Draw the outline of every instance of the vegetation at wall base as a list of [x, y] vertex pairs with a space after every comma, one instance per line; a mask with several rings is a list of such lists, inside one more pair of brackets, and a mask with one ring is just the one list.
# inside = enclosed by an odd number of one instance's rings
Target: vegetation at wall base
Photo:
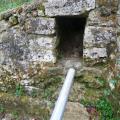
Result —
[[32, 2], [32, 0], [0, 0], [0, 12], [6, 11], [6, 10], [14, 8], [19, 6], [27, 2]]

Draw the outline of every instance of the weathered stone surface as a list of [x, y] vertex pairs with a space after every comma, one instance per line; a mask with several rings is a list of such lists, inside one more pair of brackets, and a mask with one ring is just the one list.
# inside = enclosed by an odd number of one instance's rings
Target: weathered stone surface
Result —
[[108, 27], [116, 27], [117, 19], [117, 18], [115, 14], [110, 14], [109, 16], [105, 17], [102, 16], [101, 13], [100, 9], [96, 9], [92, 11], [89, 13], [88, 22], [87, 20], [87, 25], [92, 26]]
[[65, 75], [66, 75], [70, 67], [71, 68], [75, 68], [76, 70], [76, 76], [80, 74], [81, 73], [81, 69], [83, 66], [83, 64], [82, 60], [81, 60], [78, 58], [72, 58], [64, 59], [64, 56], [62, 60], [61, 58], [60, 62], [59, 60], [57, 65], [59, 68], [60, 70], [61, 68], [60, 72], [60, 74]]
[[111, 15], [111, 9], [104, 6], [103, 5], [100, 9], [100, 12], [101, 16], [106, 17]]
[[[118, 51], [119, 52], [120, 52], [120, 1], [118, 5], [117, 18], [117, 41]], [[119, 57], [120, 55], [119, 54], [118, 52], [118, 55]], [[118, 65], [119, 67], [119, 64]]]
[[0, 56], [1, 54], [0, 63], [1, 65], [12, 66], [14, 70], [14, 67], [19, 67], [23, 69], [25, 69], [27, 65], [31, 62], [40, 63], [42, 62], [43, 63], [49, 62], [50, 63], [54, 63], [56, 62], [56, 58], [54, 50], [56, 45], [56, 38], [54, 37], [44, 37], [37, 35], [30, 35], [28, 36], [25, 32], [20, 30], [17, 28], [12, 28], [14, 29], [9, 29], [1, 35], [0, 48]]
[[0, 22], [0, 35], [1, 33], [1, 32], [5, 31], [8, 27], [8, 23], [3, 20], [1, 21]]
[[118, 21], [117, 32], [117, 42], [118, 50], [120, 53], [120, 16], [117, 16]]
[[12, 15], [9, 19], [9, 23], [12, 27], [13, 26], [18, 24], [18, 18], [15, 14], [13, 17]]
[[[105, 86], [107, 81], [104, 81], [108, 78], [110, 79], [114, 78], [113, 72], [118, 69], [117, 73], [119, 78], [120, 72], [120, 67], [119, 52], [118, 55], [118, 59], [116, 60], [116, 49], [120, 50], [120, 5], [116, 17], [117, 1], [119, 0], [49, 0], [45, 4], [45, 8], [42, 4], [38, 4], [38, 0], [35, 0], [37, 4], [33, 5], [28, 4], [4, 14], [0, 15], [0, 82], [0, 91], [4, 91], [5, 94], [0, 93], [0, 100], [7, 106], [11, 106], [9, 109], [11, 113], [14, 112], [13, 109], [19, 108], [19, 113], [24, 112], [24, 116], [20, 115], [20, 120], [25, 119], [49, 119], [44, 117], [48, 114], [44, 114], [42, 117], [43, 110], [39, 109], [43, 103], [47, 107], [47, 103], [40, 102], [39, 99], [41, 100], [43, 98], [46, 100], [55, 101], [59, 93], [62, 84], [65, 76], [67, 72], [70, 67], [74, 67], [76, 70], [76, 78], [69, 97], [69, 101], [73, 101], [75, 103], [68, 103], [67, 110], [65, 114], [65, 119], [72, 120], [86, 120], [90, 118], [84, 107], [80, 104], [75, 102], [80, 102], [82, 98], [88, 101], [94, 101], [100, 98], [103, 94], [103, 90]], [[62, 17], [62, 21], [64, 25], [64, 17], [71, 18], [73, 19], [73, 24], [70, 23], [71, 26], [75, 24], [74, 18], [80, 17], [83, 21], [87, 19], [87, 23], [85, 26], [85, 32], [84, 39], [82, 38], [83, 32], [81, 35], [81, 31], [83, 31], [84, 27], [82, 27], [77, 31], [75, 31], [77, 28], [77, 24], [74, 31], [71, 27], [67, 30], [73, 31], [70, 36], [69, 37], [69, 33], [65, 40], [69, 39], [68, 40], [67, 44], [63, 43], [60, 47], [60, 55], [61, 59], [55, 64], [57, 55], [56, 56], [57, 46], [57, 42], [61, 42], [59, 38], [63, 37], [62, 33], [64, 33], [64, 27], [58, 23], [58, 28], [55, 22], [56, 17]], [[73, 44], [76, 42], [75, 39], [78, 39], [78, 42], [81, 42], [78, 53], [82, 51], [83, 59], [82, 61], [78, 54], [78, 59], [76, 56], [65, 57], [61, 51], [63, 46], [71, 53], [76, 51], [76, 48], [72, 47], [72, 45], [69, 45], [70, 39], [69, 41], [71, 35], [71, 40], [73, 37]], [[16, 97], [16, 90], [18, 84], [24, 86], [25, 93], [24, 94], [25, 96]], [[112, 65], [99, 62], [104, 62], [108, 59], [105, 58], [112, 58], [108, 60], [112, 62], [111, 60], [117, 61], [116, 64], [117, 68], [115, 68], [113, 64]], [[1, 118], [1, 112], [0, 114], [0, 119], [16, 119], [11, 117], [11, 114], [7, 113]], [[27, 116], [26, 112], [36, 116], [32, 118]], [[86, 63], [83, 61], [87, 61], [92, 67], [85, 67]], [[58, 36], [58, 38], [55, 37], [55, 34], [60, 31], [61, 32]], [[8, 23], [12, 24], [8, 29]], [[116, 37], [117, 39], [118, 46], [116, 46]], [[113, 70], [110, 74], [109, 68]], [[85, 22], [77, 21], [81, 24]], [[7, 95], [7, 91], [9, 91], [10, 95]], [[37, 98], [33, 99], [29, 96], [35, 97]], [[61, 80], [57, 77], [59, 76], [62, 78]], [[95, 63], [95, 67], [91, 65]], [[51, 110], [47, 109], [47, 113]], [[68, 49], [66, 48], [70, 48], [70, 52]], [[84, 19], [82, 17], [87, 17]], [[101, 79], [104, 77], [106, 79]], [[38, 109], [35, 108], [38, 106]], [[54, 18], [47, 18], [52, 17]]]
[[4, 20], [2, 19], [7, 20], [8, 20], [11, 15], [12, 17], [13, 11], [7, 11], [0, 14], [0, 20]]
[[4, 55], [3, 51], [0, 51], [0, 64], [3, 64], [5, 59], [5, 55]]
[[44, 18], [41, 17], [37, 18], [31, 18], [26, 21], [25, 25], [25, 29], [27, 33], [41, 34], [44, 35], [50, 35], [55, 33], [55, 28], [54, 30], [55, 26], [55, 19], [53, 18]]
[[95, 48], [88, 48], [84, 49], [83, 54], [84, 58], [87, 58], [92, 60], [93, 58], [93, 60], [96, 59], [100, 60], [100, 58], [106, 58], [107, 56], [107, 52], [106, 48], [97, 48], [93, 47]]
[[2, 61], [2, 64], [10, 64], [12, 62], [14, 63], [19, 64], [19, 62], [24, 60], [25, 58], [26, 60], [26, 56], [28, 51], [27, 47], [28, 45], [27, 41], [28, 43], [27, 39], [28, 41], [26, 34], [23, 32], [17, 29], [8, 29], [7, 32], [6, 32], [3, 34], [0, 46], [0, 52], [1, 50], [4, 57], [4, 61]]
[[33, 49], [37, 50], [38, 48], [38, 50], [43, 49], [52, 50], [56, 48], [56, 37], [51, 37], [36, 35], [30, 35], [28, 36], [29, 38], [29, 46]]
[[120, 1], [118, 4], [118, 9], [117, 14], [120, 15]]
[[62, 15], [60, 16], [69, 15], [78, 15], [82, 14], [87, 12], [85, 11], [90, 11], [90, 10], [95, 8], [95, 0], [72, 0], [68, 1], [70, 0], [66, 0], [60, 1], [52, 0], [45, 4], [45, 14], [48, 16], [58, 16]]
[[118, 50], [120, 53], [120, 1], [119, 3], [117, 15], [117, 42]]
[[64, 120], [89, 120], [89, 115], [86, 110], [86, 108], [82, 105], [78, 103], [76, 103], [68, 102], [65, 114], [64, 115]]
[[120, 51], [120, 36], [117, 37], [117, 43], [119, 53]]
[[48, 63], [55, 63], [56, 62], [56, 58], [55, 53], [54, 51], [41, 49], [40, 51], [40, 49], [35, 51], [29, 47], [30, 51], [30, 54], [28, 56], [29, 60], [33, 62], [36, 62], [41, 63], [39, 62]]
[[107, 44], [111, 42], [116, 42], [117, 37], [116, 28], [108, 27], [99, 27], [91, 26], [87, 26], [85, 30], [84, 43], [84, 47], [106, 47]]
[[38, 10], [38, 15], [39, 17], [44, 16], [45, 16], [44, 12], [42, 10]]
[[[90, 72], [90, 70], [85, 71], [85, 70], [81, 72], [83, 72], [83, 76], [80, 81], [79, 79], [79, 83], [80, 82], [86, 83], [87, 87], [90, 88], [101, 88], [105, 87], [106, 82], [104, 78], [102, 77], [101, 77], [103, 73], [103, 71], [106, 72], [103, 68], [102, 71], [103, 69], [102, 73], [100, 70], [96, 69], [96, 71], [93, 71], [92, 68]], [[97, 71], [100, 73], [95, 72]]]
[[[27, 120], [33, 120], [37, 118], [37, 119], [42, 120], [43, 118], [48, 119], [50, 114], [50, 112], [51, 102], [49, 102], [44, 100], [38, 99], [40, 98], [35, 98], [28, 96], [19, 96], [19, 98], [12, 94], [4, 93], [0, 92], [0, 99], [1, 103], [5, 106], [5, 111], [6, 109], [7, 111], [6, 113], [6, 110], [4, 115], [3, 117], [1, 113], [0, 114], [0, 115], [1, 120], [7, 120], [16, 119], [16, 118], [20, 120], [24, 119]], [[36, 107], [39, 106], [41, 107]], [[17, 109], [18, 108], [20, 109]], [[1, 117], [2, 116], [2, 119]]]
[[85, 84], [78, 81], [77, 82], [77, 77], [76, 77], [73, 85], [71, 89], [71, 91], [69, 96], [68, 101], [73, 102], [80, 102], [82, 98], [83, 100], [85, 92], [86, 90], [86, 86], [85, 88], [86, 85]]
[[96, 0], [96, 6], [99, 7], [104, 6], [109, 8], [107, 9], [116, 10], [117, 10], [119, 0]]

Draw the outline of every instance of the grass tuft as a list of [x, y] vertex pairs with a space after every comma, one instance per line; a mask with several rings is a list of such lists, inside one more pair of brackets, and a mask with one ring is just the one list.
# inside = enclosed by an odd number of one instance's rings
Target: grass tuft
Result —
[[0, 0], [0, 12], [6, 11], [6, 10], [10, 9], [15, 8], [27, 2], [31, 2], [33, 0]]

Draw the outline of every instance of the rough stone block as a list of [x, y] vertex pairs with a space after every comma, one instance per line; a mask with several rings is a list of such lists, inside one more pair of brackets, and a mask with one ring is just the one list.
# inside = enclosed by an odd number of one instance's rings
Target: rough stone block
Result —
[[117, 14], [120, 15], [120, 2], [119, 2]]
[[18, 29], [14, 29], [12, 28], [3, 33], [1, 38], [0, 45], [0, 54], [1, 56], [0, 61], [0, 65], [10, 66], [19, 68], [26, 69], [26, 65], [27, 66], [31, 63], [32, 65], [32, 62], [41, 63], [48, 63], [52, 64], [56, 62], [56, 57], [53, 50], [55, 48], [55, 44], [56, 40], [55, 37], [40, 37], [40, 35], [35, 35], [31, 37], [29, 36], [24, 32]]
[[112, 42], [116, 42], [117, 38], [116, 28], [108, 27], [99, 27], [91, 26], [87, 26], [85, 30], [84, 42], [84, 46], [85, 48], [90, 47], [105, 47], [108, 43]]
[[119, 53], [120, 51], [120, 36], [117, 37], [117, 43]]
[[42, 62], [46, 63], [44, 62], [49, 63], [55, 63], [56, 61], [55, 51], [54, 53], [56, 45], [56, 39], [55, 37], [51, 38], [53, 37], [47, 37], [43, 36], [45, 37], [35, 36], [35, 35], [31, 37], [29, 36], [30, 37], [29, 40], [29, 51], [30, 51], [28, 55], [28, 59], [33, 62], [38, 62], [38, 63]]
[[53, 18], [47, 18], [40, 17], [36, 18], [30, 18], [26, 20], [25, 25], [25, 29], [27, 33], [39, 34], [44, 35], [50, 35], [55, 33], [55, 28], [54, 30], [55, 26], [55, 19]]
[[9, 31], [8, 29], [6, 33], [5, 31], [2, 35], [0, 46], [0, 50], [4, 51], [4, 54], [8, 57], [12, 59], [12, 60], [15, 59], [19, 61], [20, 59], [24, 59], [25, 58], [25, 54], [27, 54], [28, 41], [26, 33], [22, 31], [20, 31], [17, 29], [9, 29]]
[[45, 14], [48, 16], [57, 16], [72, 15], [78, 15], [86, 13], [86, 11], [89, 11], [95, 8], [95, 0], [65, 0], [59, 1], [61, 0], [55, 1], [57, 0], [52, 0], [45, 4]]
[[15, 29], [11, 28], [13, 29], [8, 29], [6, 32], [2, 33], [1, 37], [0, 46], [0, 52], [1, 56], [0, 63], [1, 66], [8, 71], [11, 71], [15, 69], [16, 68], [20, 68], [24, 69], [27, 64], [26, 65], [27, 57], [26, 59], [28, 52], [28, 40], [26, 34], [24, 32], [17, 29]]
[[120, 28], [120, 15], [117, 15], [117, 26], [118, 24], [117, 28]]
[[3, 51], [0, 50], [0, 64], [4, 64], [3, 63], [5, 59], [5, 56], [3, 52]]
[[102, 14], [100, 10], [101, 9], [96, 9], [92, 11], [89, 13], [87, 24], [87, 25], [92, 26], [108, 27], [116, 27], [117, 19], [117, 18], [115, 14], [111, 14], [111, 12], [109, 16], [104, 16], [104, 17], [100, 14]]
[[107, 52], [106, 48], [99, 48], [93, 47], [95, 48], [88, 48], [83, 50], [83, 54], [84, 58], [87, 58], [92, 60], [102, 58], [106, 58], [107, 56]]
[[51, 37], [36, 35], [29, 35], [29, 46], [33, 49], [39, 50], [42, 49], [47, 49], [52, 50], [56, 48], [56, 37]]
[[89, 116], [88, 112], [87, 112], [85, 107], [82, 105], [76, 102], [75, 104], [75, 102], [71, 103], [73, 102], [68, 102], [66, 108], [66, 110], [64, 116], [64, 120], [89, 120]]
[[41, 49], [42, 50], [38, 49], [40, 50], [34, 50], [30, 48], [29, 47], [30, 51], [30, 52], [28, 56], [29, 60], [29, 61], [39, 63], [43, 62], [41, 63], [51, 63], [51, 64], [56, 62], [56, 59], [55, 52], [51, 50], [47, 50]]
[[3, 20], [1, 21], [0, 22], [0, 33], [6, 30], [8, 27], [9, 26], [8, 23]]

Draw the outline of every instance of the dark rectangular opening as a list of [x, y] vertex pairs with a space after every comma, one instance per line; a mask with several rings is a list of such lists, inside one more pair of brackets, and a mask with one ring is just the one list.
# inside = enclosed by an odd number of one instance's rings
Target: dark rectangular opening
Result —
[[58, 17], [56, 18], [56, 22], [57, 36], [59, 41], [58, 50], [60, 55], [61, 53], [63, 57], [66, 58], [70, 58], [72, 57], [77, 58], [81, 58], [83, 55], [83, 43], [84, 31], [86, 22], [86, 18], [84, 17], [78, 17], [72, 16], [74, 17]]

